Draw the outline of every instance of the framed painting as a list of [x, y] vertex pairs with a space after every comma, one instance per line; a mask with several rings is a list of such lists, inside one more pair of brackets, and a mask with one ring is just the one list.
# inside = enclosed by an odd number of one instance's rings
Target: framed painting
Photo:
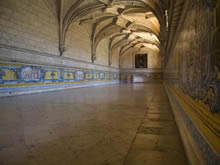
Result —
[[135, 68], [147, 68], [148, 66], [148, 55], [146, 54], [136, 54], [135, 57]]

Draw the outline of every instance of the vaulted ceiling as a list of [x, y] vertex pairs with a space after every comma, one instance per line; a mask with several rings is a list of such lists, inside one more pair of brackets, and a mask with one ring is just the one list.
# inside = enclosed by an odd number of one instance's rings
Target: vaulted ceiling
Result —
[[111, 65], [111, 59], [113, 50], [120, 49], [119, 56], [123, 56], [128, 50], [133, 49], [139, 49], [146, 48], [158, 53], [160, 52], [161, 46], [165, 44], [166, 36], [166, 16], [165, 12], [168, 8], [169, 4], [168, 5], [169, 0], [50, 0], [46, 2], [52, 1], [56, 1], [57, 5], [57, 14], [59, 25], [59, 33], [60, 37], [59, 48], [61, 55], [65, 52], [65, 41], [67, 33], [73, 23], [77, 23], [82, 26], [91, 26], [91, 59], [93, 63], [96, 59], [96, 50], [99, 43], [104, 39], [109, 39], [109, 65]]

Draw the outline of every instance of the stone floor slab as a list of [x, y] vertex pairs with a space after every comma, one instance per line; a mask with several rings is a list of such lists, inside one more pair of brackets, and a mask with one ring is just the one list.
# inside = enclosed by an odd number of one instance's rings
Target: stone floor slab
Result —
[[101, 165], [132, 165], [183, 164], [187, 163], [182, 145], [163, 84], [158, 83], [154, 84], [150, 84], [110, 85], [77, 89], [46, 93], [6, 98], [1, 98], [0, 103], [1, 107], [0, 112], [0, 164], [3, 165]]

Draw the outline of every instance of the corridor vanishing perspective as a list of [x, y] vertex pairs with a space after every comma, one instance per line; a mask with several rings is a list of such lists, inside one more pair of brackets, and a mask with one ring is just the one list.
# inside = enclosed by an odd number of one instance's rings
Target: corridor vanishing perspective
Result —
[[220, 0], [0, 0], [0, 165], [181, 165], [220, 165]]
[[80, 165], [131, 165], [154, 164], [162, 164], [166, 165], [175, 164], [187, 164], [187, 162], [182, 144], [165, 90], [161, 83], [155, 84], [117, 85], [112, 85], [90, 88], [79, 89], [26, 96], [6, 98], [0, 100], [1, 108], [0, 129], [4, 131], [0, 133], [0, 164], [4, 165], [9, 164], [28, 165], [32, 164], [47, 165], [63, 164]]

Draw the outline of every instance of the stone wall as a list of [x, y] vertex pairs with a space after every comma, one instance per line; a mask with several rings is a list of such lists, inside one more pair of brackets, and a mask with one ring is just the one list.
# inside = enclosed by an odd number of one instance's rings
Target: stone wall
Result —
[[126, 83], [137, 83], [143, 82], [141, 83], [152, 82], [162, 82], [163, 80], [163, 70], [161, 69], [121, 69], [120, 71], [121, 77], [120, 75], [121, 81], [121, 82]]
[[[33, 0], [19, 0], [19, 4], [13, 0], [4, 0], [0, 2], [1, 13], [0, 14], [0, 60], [14, 61], [21, 62], [36, 63], [47, 64], [46, 60], [51, 62], [47, 63], [50, 65], [60, 65], [55, 61], [59, 60], [64, 59], [71, 61], [83, 62], [81, 63], [91, 64], [91, 33], [92, 25], [88, 24], [80, 25], [79, 22], [73, 23], [70, 27], [67, 33], [65, 43], [65, 51], [62, 57], [60, 57], [59, 46], [59, 26], [56, 5], [56, 0], [50, 0], [49, 1], [41, 0], [37, 1]], [[97, 49], [97, 61], [95, 61], [95, 64], [105, 67], [103, 69], [109, 68], [108, 63], [108, 40], [106, 39], [100, 42]], [[113, 60], [112, 68], [118, 69], [118, 62]], [[87, 68], [83, 65], [81, 66], [75, 66], [78, 67], [82, 67]], [[40, 55], [35, 57], [35, 54]], [[23, 55], [26, 53], [30, 55]], [[63, 65], [68, 65], [67, 63]]]
[[148, 54], [148, 68], [151, 69], [161, 69], [162, 67], [162, 59], [160, 55], [161, 54], [148, 49], [144, 49], [140, 51], [136, 51], [131, 49], [131, 51], [128, 51], [128, 53], [122, 57], [120, 67], [121, 65], [121, 69], [134, 69], [135, 67], [135, 55], [138, 54]]
[[[91, 60], [91, 31], [92, 27], [91, 24], [80, 25], [78, 21], [71, 25], [67, 33], [65, 43], [65, 50], [61, 57], [59, 49], [59, 18], [58, 16], [56, 0], [21, 0], [17, 1], [11, 0], [2, 0], [0, 3], [0, 66], [1, 75], [0, 80], [1, 87], [0, 91], [4, 90], [11, 93], [11, 89], [19, 89], [20, 85], [24, 89], [31, 89], [30, 87], [26, 88], [22, 86], [32, 86], [36, 89], [35, 85], [37, 84], [40, 91], [39, 83], [46, 83], [43, 77], [44, 73], [43, 67], [48, 67], [55, 71], [59, 76], [56, 82], [55, 79], [51, 79], [53, 85], [65, 82], [67, 81], [62, 78], [61, 70], [70, 69], [74, 72], [77, 70], [91, 70], [93, 77], [97, 71], [97, 73], [119, 73], [118, 57], [115, 54], [111, 68], [108, 63], [108, 40], [106, 39], [102, 40], [98, 46], [96, 54], [97, 59], [93, 64]], [[40, 69], [40, 79], [32, 81], [25, 81], [22, 79], [20, 74], [26, 66], [30, 66], [29, 71], [31, 68]], [[67, 83], [71, 83], [75, 84], [75, 76]], [[64, 6], [64, 15], [68, 10], [67, 6]], [[67, 1], [69, 7], [74, 3], [70, 1]], [[96, 78], [92, 77], [91, 81], [96, 80]], [[112, 82], [107, 81], [106, 82], [112, 83]], [[8, 86], [10, 86], [10, 91], [8, 87]]]
[[3, 45], [15, 48], [19, 48], [46, 53], [56, 56], [58, 55], [58, 21], [56, 16], [51, 13], [49, 9], [45, 3], [41, 0], [37, 1], [33, 0], [21, 0], [17, 1], [11, 0], [4, 0], [0, 2], [0, 44]]
[[[163, 79], [162, 60], [162, 59], [159, 53], [153, 51], [145, 48], [146, 49], [138, 50], [131, 50], [121, 58], [120, 63], [121, 81], [125, 83], [129, 83], [146, 82], [153, 82], [162, 81]], [[148, 54], [148, 59], [147, 64], [148, 62], [148, 68], [135, 68], [135, 55], [137, 54]], [[139, 79], [138, 81], [136, 80]], [[141, 82], [140, 80], [141, 78]]]
[[215, 5], [210, 4], [211, 1], [204, 1], [202, 0], [198, 1], [192, 0], [194, 1], [188, 1], [185, 6], [186, 12], [181, 12], [184, 19], [183, 23], [178, 26], [181, 26], [181, 30], [176, 33], [176, 39], [168, 55], [165, 67], [165, 74], [164, 72], [166, 86], [178, 125], [179, 125], [181, 134], [184, 140], [185, 145], [188, 152], [188, 157], [195, 160], [198, 159], [200, 163], [204, 160], [205, 164], [219, 164], [220, 142], [220, 118], [219, 114], [220, 110], [219, 103], [220, 105], [220, 85], [219, 72], [216, 59], [219, 48], [217, 47], [213, 47], [213, 43], [215, 42], [217, 27], [220, 27], [216, 23], [216, 12], [219, 9], [214, 7]]

